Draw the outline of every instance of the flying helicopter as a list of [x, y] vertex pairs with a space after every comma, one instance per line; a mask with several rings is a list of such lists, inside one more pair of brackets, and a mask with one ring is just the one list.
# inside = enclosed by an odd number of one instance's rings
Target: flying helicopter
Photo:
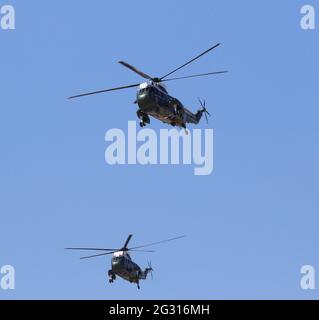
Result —
[[148, 262], [148, 267], [145, 268], [144, 271], [140, 268], [138, 264], [133, 261], [131, 257], [129, 252], [155, 252], [152, 250], [140, 250], [140, 249], [172, 241], [186, 237], [185, 235], [180, 236], [173, 238], [168, 239], [143, 245], [128, 248], [128, 245], [133, 235], [130, 234], [122, 247], [118, 249], [92, 248], [64, 248], [67, 250], [94, 251], [99, 251], [103, 253], [101, 253], [82, 257], [79, 259], [88, 259], [108, 255], [113, 255], [111, 261], [111, 269], [108, 271], [109, 283], [113, 283], [116, 279], [116, 275], [127, 281], [131, 283], [136, 283], [139, 290], [140, 286], [139, 284], [140, 280], [146, 280], [149, 273], [152, 275], [153, 269], [150, 262]]
[[85, 93], [80, 94], [69, 97], [71, 99], [98, 94], [118, 90], [137, 87], [138, 89], [136, 99], [134, 103], [138, 105], [137, 116], [140, 120], [140, 126], [143, 127], [150, 123], [150, 116], [151, 116], [165, 123], [186, 129], [187, 123], [198, 124], [204, 114], [206, 118], [206, 121], [208, 121], [207, 115], [210, 115], [206, 108], [206, 102], [199, 99], [201, 109], [194, 113], [189, 110], [176, 98], [169, 94], [165, 85], [164, 82], [193, 78], [225, 73], [228, 71], [218, 71], [172, 78], [166, 78], [188, 65], [214, 49], [218, 47], [221, 43], [218, 43], [182, 65], [161, 77], [152, 77], [126, 62], [124, 61], [119, 61], [120, 64], [125, 67], [136, 73], [148, 81], [114, 88]]

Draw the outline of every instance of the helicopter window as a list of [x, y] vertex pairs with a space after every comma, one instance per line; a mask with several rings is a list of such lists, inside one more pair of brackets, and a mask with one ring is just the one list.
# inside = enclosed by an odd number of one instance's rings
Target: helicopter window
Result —
[[123, 260], [123, 257], [113, 257], [113, 261], [120, 262]]

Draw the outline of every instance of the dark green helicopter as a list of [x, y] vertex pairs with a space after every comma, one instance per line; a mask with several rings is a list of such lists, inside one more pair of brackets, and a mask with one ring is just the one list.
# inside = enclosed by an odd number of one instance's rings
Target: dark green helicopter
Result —
[[185, 237], [185, 235], [156, 242], [151, 243], [144, 245], [128, 248], [128, 245], [132, 237], [132, 234], [130, 234], [125, 242], [123, 247], [118, 249], [92, 248], [65, 248], [68, 250], [100, 251], [104, 252], [103, 253], [87, 256], [80, 258], [81, 259], [86, 259], [108, 255], [113, 254], [111, 262], [111, 268], [108, 272], [109, 279], [109, 283], [113, 283], [117, 276], [118, 276], [131, 283], [136, 283], [139, 290], [140, 289], [139, 282], [141, 280], [145, 280], [150, 272], [152, 276], [153, 269], [150, 262], [148, 263], [148, 267], [143, 271], [132, 259], [129, 252], [155, 252], [152, 250], [140, 250], [140, 249], [151, 246], [179, 239]]
[[204, 113], [207, 121], [207, 114], [210, 115], [206, 108], [205, 102], [200, 101], [201, 109], [194, 113], [184, 107], [182, 103], [177, 99], [169, 95], [164, 83], [170, 81], [198, 77], [219, 74], [227, 72], [228, 71], [219, 71], [174, 78], [166, 78], [169, 76], [188, 65], [220, 45], [220, 42], [200, 54], [186, 63], [161, 77], [152, 77], [124, 61], [119, 61], [119, 63], [133, 71], [149, 81], [148, 82], [129, 85], [108, 89], [81, 94], [69, 97], [70, 99], [118, 90], [136, 87], [138, 87], [137, 98], [134, 103], [137, 103], [139, 108], [137, 112], [137, 115], [140, 120], [140, 126], [143, 127], [147, 124], [150, 124], [150, 116], [151, 116], [165, 123], [186, 129], [186, 123], [198, 124]]

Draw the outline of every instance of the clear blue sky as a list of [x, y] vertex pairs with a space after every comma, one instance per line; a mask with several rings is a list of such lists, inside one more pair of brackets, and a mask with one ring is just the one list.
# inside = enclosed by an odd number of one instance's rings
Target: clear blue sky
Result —
[[[11, 292], [0, 291], [0, 298], [83, 299], [174, 299], [319, 298], [319, 291], [306, 292], [300, 289], [300, 266], [310, 264], [319, 270], [318, 240], [319, 174], [318, 78], [319, 30], [308, 32], [300, 30], [300, 5], [313, 3], [319, 9], [317, 1], [247, 1], [138, 1], [16, 1], [0, 1], [16, 7], [16, 31], [0, 31], [0, 145], [1, 149], [0, 172], [0, 265], [10, 264], [16, 267], [16, 290]], [[138, 82], [141, 78], [115, 63], [122, 58], [153, 75], [163, 74], [216, 42], [221, 42], [223, 46], [177, 74], [181, 75], [227, 69], [231, 72], [220, 76], [169, 83], [170, 92], [193, 110], [198, 108], [197, 96], [205, 97], [212, 117], [208, 126], [203, 120], [199, 128], [214, 127], [214, 172], [209, 177], [195, 177], [190, 166], [107, 166], [104, 160], [104, 133], [111, 128], [126, 129], [128, 120], [135, 120], [134, 89], [69, 102], [67, 96], [83, 91]], [[110, 258], [78, 261], [79, 254], [62, 250], [67, 246], [120, 246], [129, 233], [134, 233], [133, 245], [187, 233], [186, 239], [157, 247], [155, 254], [134, 254], [134, 259], [143, 267], [150, 258], [155, 269], [154, 280], [142, 281], [142, 290], [121, 280], [110, 286], [107, 281]], [[166, 127], [153, 119], [151, 128], [158, 130]]]

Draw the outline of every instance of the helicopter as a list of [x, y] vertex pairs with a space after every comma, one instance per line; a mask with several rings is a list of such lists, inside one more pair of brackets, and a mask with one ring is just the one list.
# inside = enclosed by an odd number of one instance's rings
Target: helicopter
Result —
[[173, 78], [166, 78], [169, 76], [193, 62], [214, 49], [218, 47], [221, 43], [218, 43], [208, 49], [182, 65], [161, 77], [152, 77], [128, 63], [124, 61], [119, 61], [120, 64], [125, 67], [136, 73], [148, 81], [114, 88], [85, 93], [80, 94], [69, 97], [68, 99], [72, 99], [87, 96], [113, 91], [137, 87], [138, 89], [135, 102], [134, 103], [138, 105], [137, 116], [140, 121], [140, 127], [143, 127], [150, 123], [150, 116], [174, 127], [180, 127], [186, 129], [187, 123], [198, 124], [204, 114], [207, 122], [208, 120], [207, 115], [210, 115], [206, 108], [206, 102], [199, 99], [201, 109], [194, 113], [189, 110], [176, 98], [169, 94], [165, 85], [164, 82], [172, 81], [219, 74], [225, 73], [228, 71], [218, 71]]
[[94, 251], [102, 251], [103, 253], [86, 256], [79, 258], [82, 259], [86, 259], [108, 255], [113, 255], [111, 261], [111, 269], [108, 271], [109, 283], [113, 283], [116, 279], [117, 275], [118, 276], [131, 283], [136, 283], [139, 290], [140, 286], [139, 284], [140, 280], [146, 280], [149, 273], [153, 277], [153, 269], [149, 260], [148, 265], [143, 271], [139, 265], [133, 261], [129, 253], [130, 252], [155, 252], [152, 250], [140, 250], [140, 249], [171, 241], [187, 237], [184, 235], [164, 240], [130, 248], [127, 247], [133, 235], [130, 234], [122, 247], [118, 249], [92, 248], [64, 248], [67, 250]]

